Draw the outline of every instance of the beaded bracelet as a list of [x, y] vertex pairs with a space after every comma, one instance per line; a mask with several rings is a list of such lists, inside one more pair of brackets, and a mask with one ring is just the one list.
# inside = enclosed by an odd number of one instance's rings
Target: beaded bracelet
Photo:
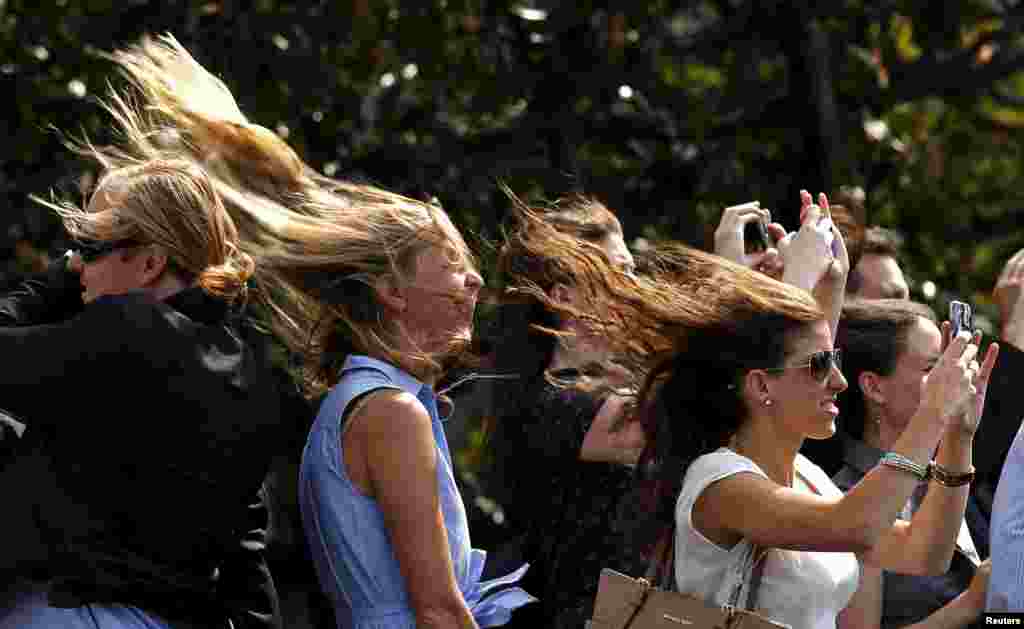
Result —
[[909, 473], [917, 477], [921, 481], [926, 481], [929, 477], [929, 466], [920, 464], [905, 456], [892, 452], [888, 452], [882, 456], [879, 462], [880, 464]]
[[960, 487], [970, 483], [974, 480], [975, 474], [975, 469], [972, 464], [970, 471], [962, 474], [955, 474], [933, 461], [929, 465], [929, 474], [930, 478], [939, 484], [948, 487]]

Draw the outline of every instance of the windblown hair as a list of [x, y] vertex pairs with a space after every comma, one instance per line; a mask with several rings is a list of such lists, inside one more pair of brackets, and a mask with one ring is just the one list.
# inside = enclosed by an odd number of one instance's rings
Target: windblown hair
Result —
[[130, 89], [120, 93], [112, 88], [104, 105], [114, 120], [119, 136], [114, 146], [97, 146], [88, 140], [72, 143], [72, 148], [110, 170], [169, 155], [190, 161], [206, 170], [239, 229], [242, 249], [256, 261], [255, 298], [274, 333], [305, 366], [304, 384], [308, 395], [320, 394], [337, 380], [339, 367], [349, 352], [367, 353], [392, 362], [418, 375], [437, 369], [465, 344], [458, 342], [441, 354], [424, 352], [400, 353], [394, 350], [394, 330], [385, 329], [372, 284], [384, 275], [402, 283], [412, 272], [417, 253], [434, 244], [468, 265], [474, 264], [468, 247], [440, 208], [371, 186], [333, 180], [319, 175], [272, 131], [247, 121], [225, 84], [204, 69], [170, 34], [109, 54], [129, 82]]
[[922, 318], [937, 324], [938, 320], [931, 308], [923, 304], [901, 299], [859, 299], [846, 302], [837, 330], [837, 346], [844, 350], [843, 373], [850, 387], [839, 399], [840, 412], [839, 427], [853, 438], [862, 439], [869, 409], [859, 382], [860, 375], [865, 372], [873, 372], [882, 376], [890, 375], [906, 348], [909, 331]]
[[[517, 413], [525, 400], [524, 395], [544, 377], [559, 338], [560, 317], [535, 296], [536, 290], [549, 294], [557, 284], [574, 285], [573, 256], [565, 253], [578, 250], [593, 265], [609, 262], [601, 246], [608, 237], [622, 233], [618, 219], [606, 206], [593, 198], [580, 195], [563, 198], [547, 205], [529, 206], [509, 189], [502, 187], [512, 206], [496, 262], [499, 303], [496, 320], [491, 334], [496, 366], [499, 371], [517, 373], [521, 377], [511, 386], [519, 388], [518, 395], [501, 396], [514, 407], [500, 414]], [[608, 263], [608, 272], [614, 271]]]
[[112, 202], [110, 207], [97, 212], [91, 212], [67, 202], [57, 204], [41, 201], [59, 214], [69, 235], [78, 240], [107, 241], [131, 239], [143, 244], [157, 244], [168, 256], [170, 270], [187, 283], [195, 283], [210, 295], [232, 302], [246, 294], [247, 281], [254, 271], [254, 263], [251, 257], [240, 250], [238, 231], [204, 170], [188, 161], [159, 159], [106, 171], [93, 194], [106, 194]]
[[681, 245], [672, 245], [647, 255], [646, 276], [635, 278], [612, 272], [597, 257], [567, 249], [556, 234], [549, 232], [546, 238], [534, 239], [533, 247], [553, 257], [563, 257], [574, 271], [575, 285], [584, 302], [571, 308], [547, 298], [538, 285], [521, 288], [555, 312], [568, 311], [601, 326], [613, 352], [631, 369], [645, 378], [637, 396], [637, 406], [647, 443], [638, 463], [636, 500], [624, 501], [626, 526], [631, 529], [639, 548], [650, 549], [674, 522], [674, 506], [686, 468], [694, 459], [727, 444], [750, 414], [742, 395], [744, 374], [751, 369], [776, 367], [783, 363], [791, 337], [806, 330], [810, 323], [824, 319], [824, 313], [809, 293], [713, 255]]

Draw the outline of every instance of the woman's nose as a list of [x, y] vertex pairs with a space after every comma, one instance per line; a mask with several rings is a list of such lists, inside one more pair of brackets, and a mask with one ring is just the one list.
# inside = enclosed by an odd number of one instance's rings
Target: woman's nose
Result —
[[830, 388], [839, 392], [845, 391], [848, 387], [848, 383], [843, 373], [834, 363], [831, 368], [829, 383]]
[[466, 275], [465, 283], [466, 287], [475, 292], [478, 292], [483, 287], [484, 283], [482, 276], [476, 270], [469, 270]]

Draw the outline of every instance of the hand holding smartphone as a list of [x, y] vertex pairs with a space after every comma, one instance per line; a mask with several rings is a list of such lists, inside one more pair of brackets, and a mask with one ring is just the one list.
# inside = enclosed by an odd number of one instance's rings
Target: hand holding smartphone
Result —
[[[765, 221], [761, 220], [753, 220], [744, 224], [744, 249], [746, 253], [763, 251], [773, 246], [771, 242]], [[753, 201], [747, 203], [728, 207], [725, 211], [741, 211], [751, 209], [760, 209], [759, 201]]]
[[974, 330], [974, 322], [973, 311], [970, 305], [964, 302], [953, 300], [949, 306], [949, 320], [951, 324], [951, 339], [956, 337], [960, 331], [967, 331], [973, 338]]

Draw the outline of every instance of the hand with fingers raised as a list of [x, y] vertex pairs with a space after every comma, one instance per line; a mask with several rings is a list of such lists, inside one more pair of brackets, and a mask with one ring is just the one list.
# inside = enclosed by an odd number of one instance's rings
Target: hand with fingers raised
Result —
[[[967, 348], [975, 347], [974, 353], [966, 363], [966, 368], [971, 379], [970, 398], [959, 419], [959, 424], [950, 427], [969, 435], [974, 435], [978, 429], [984, 408], [989, 381], [999, 353], [999, 346], [996, 342], [990, 344], [981, 363], [977, 362], [977, 354], [982, 335], [980, 331], [975, 331]], [[949, 322], [943, 322], [942, 327], [942, 347], [946, 348], [949, 344], [952, 327]], [[967, 349], [963, 354], [967, 356]]]
[[[981, 333], [977, 332], [972, 336], [965, 331], [945, 343], [943, 354], [928, 375], [922, 394], [921, 403], [922, 407], [931, 411], [939, 425], [934, 427], [943, 431], [954, 430], [965, 436], [973, 436], [977, 429], [989, 377], [998, 352], [998, 345], [992, 344], [987, 353], [983, 365], [979, 365], [977, 358]], [[944, 340], [949, 339], [951, 327], [948, 321], [942, 324]]]
[[[783, 263], [775, 245], [785, 234], [784, 228], [779, 223], [772, 223], [770, 210], [760, 207], [758, 201], [725, 208], [720, 222], [714, 234], [714, 253], [744, 266], [758, 271], [779, 280], [783, 273]], [[747, 226], [757, 221], [765, 227], [769, 243], [757, 243], [747, 242], [745, 235]]]
[[822, 280], [831, 284], [840, 283], [845, 290], [845, 281], [849, 271], [849, 258], [840, 231], [830, 222], [828, 198], [820, 192], [817, 206], [812, 201], [811, 195], [805, 190], [801, 190], [801, 226], [799, 230], [780, 241], [779, 248], [785, 270], [783, 281], [810, 291], [814, 290]]

